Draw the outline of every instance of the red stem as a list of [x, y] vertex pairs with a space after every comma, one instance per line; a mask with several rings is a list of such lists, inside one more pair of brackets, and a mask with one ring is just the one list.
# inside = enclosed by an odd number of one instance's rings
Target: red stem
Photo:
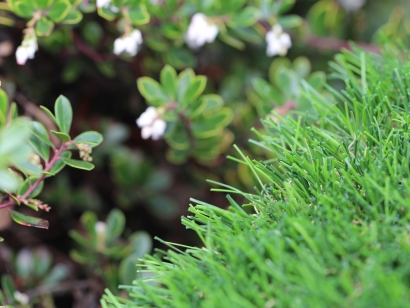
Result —
[[[45, 167], [43, 172], [47, 172], [50, 171], [54, 164], [60, 159], [60, 155], [66, 150], [71, 143], [70, 141], [61, 145], [61, 147], [57, 150], [55, 150], [55, 152], [51, 160], [47, 162], [46, 160], [45, 165]], [[26, 193], [21, 196], [16, 196], [16, 197], [19, 201], [21, 200], [25, 200], [36, 188], [45, 178], [46, 174], [43, 173], [34, 183], [34, 184], [30, 186]], [[13, 200], [15, 199], [11, 199], [7, 202], [2, 204], [0, 204], [0, 209], [9, 207], [17, 203]]]

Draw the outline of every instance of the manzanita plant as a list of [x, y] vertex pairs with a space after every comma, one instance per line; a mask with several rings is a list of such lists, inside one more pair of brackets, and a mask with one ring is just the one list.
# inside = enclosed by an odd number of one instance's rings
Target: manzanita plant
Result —
[[[73, 116], [71, 104], [66, 97], [61, 96], [56, 100], [53, 113], [45, 107], [41, 107], [54, 122], [56, 129], [46, 129], [42, 123], [22, 118], [17, 116], [15, 103], [9, 105], [7, 94], [2, 90], [0, 90], [0, 170], [1, 174], [0, 189], [2, 196], [0, 204], [0, 209], [8, 208], [14, 221], [22, 225], [48, 229], [48, 221], [40, 218], [28, 216], [19, 211], [12, 209], [16, 206], [24, 205], [35, 211], [41, 210], [50, 211], [50, 206], [36, 198], [40, 193], [43, 187], [45, 179], [55, 175], [67, 165], [76, 168], [86, 170], [91, 170], [95, 167], [91, 162], [91, 153], [93, 148], [102, 142], [102, 135], [94, 131], [87, 131], [71, 139], [69, 134]], [[49, 133], [55, 136], [59, 139], [58, 145], [51, 142]], [[80, 159], [71, 158], [73, 150], [77, 150]]]
[[141, 77], [137, 82], [139, 90], [150, 106], [140, 117], [136, 122], [142, 129], [142, 137], [157, 139], [164, 134], [165, 139], [170, 146], [167, 157], [173, 163], [184, 163], [188, 157], [194, 157], [200, 161], [207, 162], [218, 156], [222, 150], [232, 142], [232, 135], [225, 128], [231, 122], [233, 115], [232, 110], [224, 105], [223, 99], [219, 95], [213, 94], [202, 94], [205, 88], [207, 80], [205, 76], [196, 76], [192, 69], [186, 69], [178, 75], [172, 67], [168, 65], [161, 71], [159, 83], [149, 77]]

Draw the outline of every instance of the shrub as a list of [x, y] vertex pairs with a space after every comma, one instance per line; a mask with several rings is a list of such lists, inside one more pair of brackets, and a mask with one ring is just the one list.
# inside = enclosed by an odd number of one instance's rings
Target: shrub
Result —
[[[260, 140], [252, 141], [271, 153], [268, 160], [251, 160], [238, 149], [237, 162], [248, 166], [259, 184], [253, 193], [247, 193], [226, 185], [214, 190], [228, 193], [229, 210], [225, 210], [193, 199], [189, 210], [193, 215], [182, 219], [182, 224], [196, 232], [202, 241], [203, 247], [190, 247], [166, 242], [170, 249], [145, 258], [144, 266], [140, 268], [140, 279], [132, 286], [125, 286], [129, 291], [130, 300], [115, 298], [108, 289], [102, 301], [103, 307], [338, 307], [405, 307], [410, 299], [409, 233], [408, 212], [410, 145], [409, 111], [410, 62], [407, 52], [386, 48], [382, 57], [356, 50], [339, 54], [331, 65], [333, 73], [329, 76], [346, 83], [342, 92], [327, 86], [333, 97], [326, 97], [314, 90], [307, 82], [303, 82], [303, 96], [311, 102], [315, 112], [309, 113], [292, 112], [293, 116], [282, 117], [278, 114], [265, 117], [262, 131], [253, 130]], [[230, 194], [242, 196], [244, 200], [241, 207]]]

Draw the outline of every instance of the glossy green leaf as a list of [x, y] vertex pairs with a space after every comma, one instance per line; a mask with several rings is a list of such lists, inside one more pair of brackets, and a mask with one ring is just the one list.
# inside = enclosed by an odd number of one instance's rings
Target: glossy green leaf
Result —
[[57, 124], [57, 121], [54, 115], [49, 109], [44, 106], [40, 106], [41, 109], [52, 119], [55, 124]]
[[[179, 102], [183, 102], [184, 100], [185, 95], [189, 88], [191, 83], [193, 82], [195, 78], [195, 74], [191, 68], [187, 68], [182, 72], [178, 75], [177, 82], [177, 101]], [[185, 107], [187, 106], [182, 106]]]
[[122, 211], [121, 211], [117, 209], [112, 209], [114, 210], [111, 210], [106, 220], [107, 229], [106, 238], [106, 242], [107, 244], [111, 243], [123, 233], [125, 226], [125, 217]]
[[43, 219], [38, 218], [29, 216], [27, 216], [19, 212], [12, 210], [11, 212], [11, 216], [14, 221], [19, 224], [26, 226], [40, 228], [44, 229], [48, 229], [49, 225], [48, 221]]
[[22, 279], [26, 279], [33, 275], [34, 263], [34, 258], [33, 253], [30, 249], [26, 248], [24, 248], [18, 252], [16, 259], [16, 269], [18, 276], [22, 278]]
[[72, 159], [66, 158], [62, 158], [63, 162], [68, 165], [74, 168], [90, 171], [91, 170], [94, 168], [94, 165], [91, 163], [85, 161]]
[[228, 108], [224, 107], [217, 112], [209, 116], [205, 117], [199, 117], [193, 122], [191, 126], [193, 135], [198, 138], [207, 138], [219, 134], [223, 128], [227, 126], [232, 120], [233, 116], [232, 110]]
[[35, 25], [35, 31], [37, 36], [48, 36], [52, 31], [54, 27], [54, 23], [50, 20], [43, 16], [43, 17], [38, 20]]
[[146, 6], [142, 4], [138, 5], [140, 6], [130, 8], [129, 11], [129, 16], [132, 23], [137, 26], [147, 24], [150, 20], [150, 15], [147, 10]]
[[170, 66], [171, 65], [166, 65], [161, 71], [160, 75], [160, 79], [161, 83], [164, 88], [166, 93], [170, 99], [171, 100], [175, 100], [176, 98], [177, 82], [177, 75], [175, 69]]
[[170, 146], [175, 149], [180, 150], [185, 150], [189, 149], [190, 145], [190, 142], [188, 134], [182, 123], [178, 122], [178, 123], [174, 129], [166, 135], [166, 139]]
[[71, 5], [69, 1], [67, 0], [55, 0], [52, 5], [51, 7], [48, 11], [47, 16], [53, 21], [57, 23], [62, 21], [67, 15], [71, 9]]
[[252, 81], [252, 85], [254, 90], [262, 100], [268, 104], [273, 107], [276, 104], [281, 103], [282, 99], [280, 95], [274, 87], [262, 78], [254, 78]]
[[231, 21], [234, 25], [245, 27], [247, 27], [251, 26], [257, 22], [261, 14], [260, 15], [260, 10], [255, 7], [252, 7], [248, 6], [239, 13], [238, 15], [233, 17]]
[[83, 18], [83, 14], [81, 12], [77, 11], [70, 11], [61, 22], [63, 24], [76, 24], [80, 22]]
[[107, 20], [111, 21], [115, 19], [117, 15], [117, 14], [108, 8], [104, 7], [102, 8], [98, 8], [98, 13], [99, 15]]
[[165, 93], [163, 87], [156, 81], [149, 77], [142, 77], [137, 80], [137, 83], [138, 89], [143, 97], [152, 105], [156, 107], [164, 105], [169, 102], [169, 98], [168, 97]]
[[8, 274], [3, 274], [1, 278], [1, 286], [5, 296], [7, 298], [8, 302], [14, 302], [14, 294], [16, 290], [16, 288], [10, 275]]
[[34, 0], [34, 1], [36, 5], [39, 9], [43, 10], [49, 7], [51, 4], [53, 0]]
[[56, 136], [59, 139], [64, 142], [67, 142], [71, 140], [71, 137], [68, 135], [64, 133], [55, 131], [54, 130], [50, 130], [52, 134]]
[[6, 124], [7, 119], [8, 105], [8, 97], [6, 93], [3, 89], [0, 89], [0, 127]]
[[177, 69], [184, 69], [188, 67], [195, 67], [197, 62], [196, 58], [190, 51], [185, 48], [172, 48], [168, 50], [166, 51], [168, 52], [163, 53], [164, 61], [169, 64], [173, 67]]
[[278, 22], [282, 27], [287, 28], [292, 28], [299, 27], [303, 25], [303, 20], [300, 16], [296, 15], [288, 15], [284, 16], [280, 16], [278, 19]]
[[193, 81], [191, 81], [186, 92], [183, 98], [183, 102], [186, 102], [190, 103], [194, 101], [201, 95], [204, 90], [206, 85], [207, 79], [205, 76], [196, 76]]
[[[33, 176], [29, 177], [23, 182], [23, 183], [19, 189], [18, 194], [18, 195], [23, 196], [24, 196], [33, 184], [37, 181], [39, 177]], [[25, 196], [26, 199], [30, 198], [34, 198], [40, 194], [42, 190], [44, 185], [44, 181], [41, 181], [33, 191], [27, 196]]]
[[62, 132], [68, 135], [70, 130], [72, 121], [73, 113], [71, 105], [68, 99], [64, 96], [60, 95], [57, 99], [55, 103], [55, 115], [58, 126]]
[[166, 154], [166, 157], [168, 161], [174, 164], [181, 164], [185, 162], [186, 162], [188, 154], [188, 150], [178, 150], [171, 148], [169, 148]]
[[99, 145], [103, 140], [103, 136], [99, 133], [95, 131], [88, 131], [81, 134], [74, 138], [73, 142], [74, 144], [83, 143], [87, 144], [92, 148]]
[[52, 146], [52, 144], [50, 141], [49, 136], [46, 129], [42, 123], [36, 121], [32, 121], [31, 123], [31, 127], [30, 129], [32, 134], [33, 134], [47, 145]]
[[27, 3], [24, 1], [15, 1], [13, 7], [14, 13], [19, 16], [21, 17], [28, 18], [32, 17], [35, 11], [35, 8], [31, 5]]
[[47, 275], [45, 279], [41, 283], [46, 286], [51, 286], [56, 284], [60, 282], [66, 278], [69, 274], [70, 272], [68, 266], [64, 264], [56, 264]]

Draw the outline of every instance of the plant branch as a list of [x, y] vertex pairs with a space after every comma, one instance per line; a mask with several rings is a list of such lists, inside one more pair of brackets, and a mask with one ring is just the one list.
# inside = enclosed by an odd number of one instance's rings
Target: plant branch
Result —
[[[16, 196], [16, 199], [20, 201], [23, 200], [27, 199], [29, 196], [36, 188], [45, 178], [46, 176], [46, 172], [50, 171], [54, 164], [60, 159], [60, 155], [66, 150], [71, 143], [71, 141], [70, 141], [61, 145], [59, 149], [55, 150], [54, 154], [51, 160], [47, 162], [46, 160], [45, 165], [43, 172], [43, 173], [29, 188], [22, 196]], [[14, 199], [10, 199], [9, 201], [2, 204], [0, 204], [0, 209], [9, 207], [17, 203]]]

